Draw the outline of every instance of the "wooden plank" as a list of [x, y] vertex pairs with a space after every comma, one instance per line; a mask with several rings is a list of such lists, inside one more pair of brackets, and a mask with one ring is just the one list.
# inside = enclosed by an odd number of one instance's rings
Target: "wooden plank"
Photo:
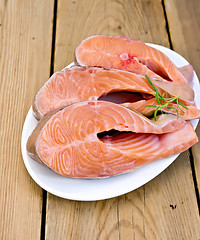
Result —
[[[55, 57], [54, 72], [62, 69], [74, 60], [74, 51], [76, 47], [80, 42], [82, 40], [92, 35], [99, 34], [124, 35], [125, 34], [136, 39], [141, 39], [146, 42], [152, 42], [164, 45], [169, 47], [167, 34], [165, 28], [165, 21], [163, 18], [163, 14], [161, 5], [159, 1], [138, 1], [140, 0], [132, 1], [106, 1], [108, 0], [100, 1], [93, 1], [85, 0], [80, 2], [75, 0], [71, 1], [58, 1], [58, 8], [57, 25], [56, 38]], [[155, 16], [160, 22], [154, 21]], [[154, 32], [159, 32], [159, 34], [155, 36]]]
[[[200, 40], [200, 14], [199, 16], [200, 10], [200, 4], [198, 0], [186, 1], [188, 0], [170, 0], [165, 2], [167, 15], [169, 23], [169, 28], [172, 42], [174, 49], [182, 55], [193, 65], [194, 69], [200, 79], [200, 67], [199, 69], [200, 61], [200, 48], [199, 44]], [[194, 165], [196, 173], [198, 188], [200, 193], [200, 143], [198, 143], [192, 148], [192, 152], [194, 160]], [[197, 130], [197, 134], [200, 138], [200, 126], [198, 125]]]
[[[198, 227], [199, 219], [189, 160], [185, 152], [164, 172], [159, 176], [144, 186], [132, 192], [117, 198], [102, 201], [90, 202], [78, 202], [61, 199], [47, 193], [46, 239], [61, 239], [65, 238], [74, 239], [115, 239], [198, 239], [200, 232]], [[74, 50], [78, 43], [83, 39], [94, 34], [124, 35], [145, 41], [164, 45], [169, 47], [168, 36], [166, 31], [164, 15], [161, 1], [142, 1], [138, 0], [132, 1], [88, 1], [90, 0], [78, 1], [75, 0], [71, 1], [58, 1], [57, 24], [55, 54], [55, 71], [61, 69], [74, 60]]]
[[1, 108], [0, 127], [1, 144], [0, 147], [0, 180], [1, 184], [0, 193], [0, 207], [1, 211], [0, 218], [0, 239], [40, 239], [41, 225], [42, 195], [42, 190], [31, 178], [25, 168], [21, 154], [21, 136], [23, 123], [26, 115], [32, 103], [34, 95], [41, 85], [49, 77], [52, 33], [53, 1], [47, 1], [31, 0], [19, 0], [17, 1], [0, 1], [0, 71], [1, 75], [0, 82], [0, 104]]
[[145, 186], [145, 227], [145, 235], [149, 237], [146, 239], [198, 239], [200, 235], [200, 228], [199, 230], [200, 223], [196, 199], [194, 191], [193, 182], [188, 154], [187, 152], [181, 154], [179, 158], [165, 171], [152, 181]]

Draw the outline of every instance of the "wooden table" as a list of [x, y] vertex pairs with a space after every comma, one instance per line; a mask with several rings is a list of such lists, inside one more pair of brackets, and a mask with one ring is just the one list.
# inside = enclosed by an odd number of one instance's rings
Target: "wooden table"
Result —
[[[196, 240], [200, 239], [200, 201], [199, 197], [200, 185], [200, 144], [196, 144], [192, 149], [181, 154], [175, 162], [156, 178], [138, 189], [122, 196], [107, 200], [94, 202], [81, 202], [66, 200], [52, 195], [41, 189], [30, 177], [24, 165], [21, 153], [20, 142], [23, 124], [36, 92], [54, 71], [60, 70], [74, 60], [74, 48], [83, 38], [96, 34], [122, 35], [166, 46], [173, 49], [185, 57], [194, 67], [196, 72], [200, 77], [200, 4], [199, 0], [97, 0], [0, 0], [0, 101], [1, 106], [0, 129], [1, 142], [0, 151], [0, 179], [1, 183], [0, 192], [0, 239], [29, 239], [33, 240], [46, 239], [71, 239], [76, 240], [111, 239], [115, 240], [144, 239], [184, 239]], [[200, 137], [200, 127], [197, 131]]]

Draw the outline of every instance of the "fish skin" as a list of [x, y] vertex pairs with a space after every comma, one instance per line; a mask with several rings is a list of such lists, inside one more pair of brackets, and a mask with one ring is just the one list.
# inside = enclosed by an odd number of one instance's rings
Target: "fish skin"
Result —
[[184, 77], [185, 77], [186, 81], [188, 86], [192, 87], [193, 83], [194, 71], [193, 66], [191, 64], [187, 64], [189, 65], [186, 65], [182, 67], [179, 68], [179, 69]]
[[[151, 79], [151, 80], [157, 89], [158, 89], [164, 93], [164, 92], [168, 94], [170, 95], [168, 96], [179, 96], [179, 100], [180, 100], [186, 105], [195, 105], [194, 100], [194, 98], [195, 94], [193, 89], [187, 85], [183, 84], [179, 82], [168, 82], [155, 79]], [[166, 94], [165, 97], [167, 97]]]
[[[197, 141], [196, 135], [190, 124], [181, 119], [172, 118], [171, 121], [163, 124], [162, 120], [157, 122], [153, 122], [139, 114], [120, 105], [109, 102], [99, 101], [84, 101], [68, 106], [57, 112], [51, 112], [41, 119], [39, 123], [28, 140], [27, 145], [27, 150], [30, 156], [38, 159], [54, 171], [64, 176], [80, 178], [96, 178], [107, 177], [116, 175], [131, 171], [138, 167], [161, 158], [186, 150]], [[152, 146], [151, 154], [148, 158], [149, 150], [145, 146], [141, 149], [142, 141], [133, 144], [132, 147], [136, 149], [131, 151], [124, 139], [119, 137], [118, 142], [121, 147], [116, 147], [104, 139], [99, 139], [97, 136], [98, 133], [111, 130], [112, 129], [123, 131], [132, 131], [131, 137], [137, 140], [140, 135], [144, 138], [151, 139], [154, 144], [158, 144], [157, 148]], [[173, 148], [170, 143], [170, 134], [173, 134], [173, 139], [178, 136], [182, 136], [186, 129], [188, 129], [188, 139], [184, 138], [180, 145]], [[169, 145], [171, 146], [171, 151], [166, 151]], [[161, 155], [162, 149], [165, 154]], [[168, 139], [161, 141], [159, 139]], [[172, 133], [165, 133], [167, 131]], [[158, 147], [160, 150], [158, 153]]]
[[180, 70], [179, 70], [165, 54], [158, 50], [154, 48], [147, 45], [141, 41], [129, 38], [117, 36], [96, 35], [85, 39], [78, 46], [75, 51], [76, 62], [83, 66], [99, 66], [103, 67], [112, 68], [122, 69], [133, 72], [143, 75], [147, 74], [149, 77], [163, 80], [164, 79], [170, 80], [175, 82], [179, 82], [187, 84], [187, 80]]

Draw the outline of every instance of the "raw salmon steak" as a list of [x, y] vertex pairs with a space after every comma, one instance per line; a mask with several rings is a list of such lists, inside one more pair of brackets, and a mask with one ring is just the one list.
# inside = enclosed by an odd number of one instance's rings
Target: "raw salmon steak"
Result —
[[80, 101], [89, 100], [96, 100], [100, 97], [107, 94], [107, 93], [119, 91], [127, 91], [144, 93], [153, 94], [154, 92], [145, 77], [130, 73], [125, 71], [119, 70], [108, 70], [101, 68], [90, 67], [88, 68], [75, 66], [69, 69], [65, 69], [64, 71], [54, 73], [50, 79], [46, 82], [36, 95], [34, 100], [33, 107], [35, 114], [38, 119], [45, 115], [48, 112], [54, 109], [57, 109]]
[[[122, 70], [112, 69], [106, 69], [94, 67], [87, 67], [89, 68], [75, 66], [69, 69], [65, 69], [64, 71], [54, 73], [50, 79], [45, 83], [36, 95], [33, 105], [33, 110], [37, 119], [39, 119], [51, 110], [57, 109], [80, 101], [89, 100], [96, 100], [100, 99], [105, 100], [105, 95], [108, 102], [109, 101], [114, 101], [115, 103], [128, 102], [134, 102], [149, 97], [153, 97], [154, 91], [144, 76]], [[152, 81], [162, 95], [165, 91], [165, 96], [173, 96], [180, 95], [180, 100], [186, 105], [194, 104], [194, 92], [190, 87], [181, 83], [177, 83], [152, 79]], [[118, 100], [117, 102], [114, 98]]]
[[[41, 119], [37, 126], [29, 138], [27, 144], [27, 150], [31, 157], [38, 159], [54, 171], [64, 176], [79, 178], [95, 178], [108, 177], [128, 172], [133, 170], [150, 162], [184, 151], [197, 142], [197, 136], [190, 123], [183, 120], [172, 115], [161, 116], [156, 122], [148, 119], [141, 115], [118, 104], [104, 101], [84, 101], [69, 106], [62, 109], [57, 112], [51, 112]], [[165, 121], [169, 116], [171, 120]]]
[[113, 68], [122, 69], [143, 75], [147, 74], [149, 77], [158, 79], [162, 80], [164, 79], [176, 82], [186, 83], [190, 83], [193, 76], [193, 69], [191, 65], [187, 65], [187, 66], [181, 69], [177, 68], [167, 56], [160, 51], [154, 48], [149, 46], [142, 42], [137, 40], [125, 37], [115, 36], [110, 36], [96, 35], [83, 40], [77, 48], [75, 52], [76, 60], [80, 65], [85, 66], [99, 66], [109, 68]]

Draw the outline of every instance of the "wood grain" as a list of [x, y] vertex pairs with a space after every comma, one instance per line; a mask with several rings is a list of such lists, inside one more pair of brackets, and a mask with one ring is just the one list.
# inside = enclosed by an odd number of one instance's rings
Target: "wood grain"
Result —
[[[132, 1], [106, 1], [108, 0], [100, 1], [93, 1], [85, 0], [80, 2], [75, 0], [71, 1], [58, 1], [57, 25], [55, 54], [54, 71], [57, 71], [62, 69], [74, 60], [74, 51], [77, 45], [84, 39], [92, 35], [98, 34], [119, 35], [125, 35], [137, 39], [141, 39], [146, 42], [152, 42], [166, 46], [169, 46], [167, 34], [165, 28], [165, 20], [163, 17], [162, 7], [160, 1], [138, 1], [140, 0]], [[153, 19], [155, 18], [159, 19], [159, 23]], [[154, 34], [158, 32], [160, 33], [158, 35]]]
[[[188, 1], [186, 0], [168, 0], [170, 1], [165, 1], [166, 9], [169, 25], [169, 27], [172, 43], [175, 51], [179, 52], [182, 55], [193, 65], [194, 69], [200, 79], [200, 44], [199, 46], [200, 38], [200, 2], [197, 0]], [[192, 148], [192, 152], [194, 160], [194, 166], [196, 173], [197, 182], [199, 191], [200, 193], [200, 143], [198, 143]], [[198, 124], [197, 130], [197, 134], [200, 139], [200, 127]]]
[[23, 123], [26, 115], [31, 105], [34, 95], [41, 85], [49, 77], [51, 48], [53, 5], [53, 1], [42, 1], [37, 0], [33, 1], [22, 0], [14, 1], [9, 0], [7, 1], [0, 1], [0, 71], [1, 75], [0, 82], [0, 104], [1, 108], [0, 127], [1, 144], [0, 147], [0, 180], [1, 184], [0, 193], [0, 207], [1, 211], [0, 218], [0, 239], [40, 239], [41, 225], [42, 191], [31, 178], [25, 168], [21, 154], [21, 136]]
[[[200, 235], [199, 223], [199, 218], [195, 194], [188, 153], [187, 151], [179, 157], [168, 169], [159, 176], [144, 186], [132, 192], [117, 198], [102, 201], [92, 202], [78, 202], [61, 199], [50, 194], [47, 195], [46, 235], [46, 239], [102, 239], [102, 240], [109, 239], [174, 239], [198, 239]], [[124, 35], [142, 40], [146, 42], [151, 42], [163, 45], [169, 47], [168, 35], [165, 26], [165, 19], [161, 1], [142, 1], [138, 0], [132, 1], [119, 1], [115, 0], [105, 1], [93, 1], [85, 0], [83, 1], [58, 1], [54, 71], [61, 69], [73, 61], [75, 47], [85, 38], [92, 35], [97, 34]]]
[[200, 222], [196, 200], [191, 173], [189, 158], [187, 152], [181, 154], [179, 158], [165, 171], [159, 176], [145, 186], [145, 225], [150, 227], [145, 227], [145, 233], [148, 239], [199, 239], [200, 233]]

